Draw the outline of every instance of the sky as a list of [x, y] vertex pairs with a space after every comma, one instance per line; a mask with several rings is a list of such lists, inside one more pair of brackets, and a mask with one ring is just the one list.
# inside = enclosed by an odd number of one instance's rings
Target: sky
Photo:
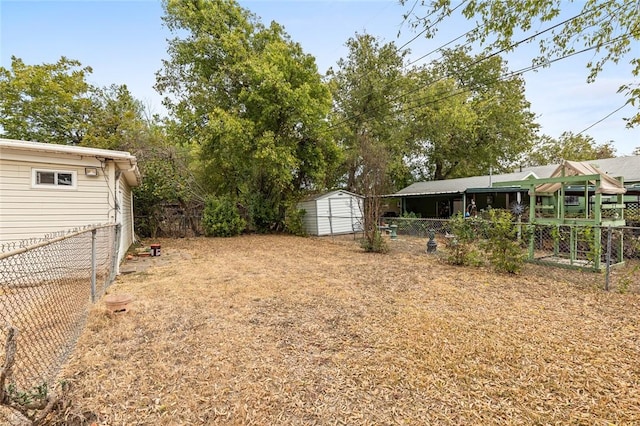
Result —
[[[165, 114], [160, 95], [153, 88], [156, 73], [162, 66], [162, 60], [167, 58], [167, 39], [173, 36], [162, 24], [163, 9], [159, 0], [0, 0], [0, 66], [10, 70], [12, 55], [31, 65], [54, 63], [62, 56], [77, 60], [94, 70], [87, 80], [94, 85], [126, 84], [132, 94], [154, 113]], [[294, 41], [299, 42], [305, 52], [315, 56], [319, 71], [323, 74], [348, 52], [344, 43], [357, 33], [366, 33], [378, 37], [382, 43], [393, 42], [399, 47], [406, 43], [411, 52], [409, 60], [421, 57], [471, 29], [475, 23], [459, 19], [443, 21], [435, 39], [413, 38], [418, 34], [402, 21], [406, 8], [394, 0], [239, 0], [240, 5], [256, 14], [266, 24], [274, 20], [282, 25]], [[591, 57], [578, 55], [546, 68], [524, 74], [526, 95], [543, 133], [556, 138], [566, 131], [577, 133], [591, 126], [625, 104], [624, 95], [615, 93], [621, 84], [633, 82], [627, 59], [616, 65], [610, 64], [594, 83], [586, 84], [587, 71], [585, 65]], [[627, 129], [623, 118], [632, 116], [635, 110], [630, 104], [584, 132], [600, 144], [612, 141], [618, 155], [630, 155], [635, 148], [640, 146], [640, 128]], [[505, 57], [510, 70], [518, 70], [528, 66], [536, 52], [534, 46], [528, 45]], [[640, 47], [634, 44], [632, 52], [640, 55]], [[427, 62], [438, 59], [437, 53], [426, 58]]]

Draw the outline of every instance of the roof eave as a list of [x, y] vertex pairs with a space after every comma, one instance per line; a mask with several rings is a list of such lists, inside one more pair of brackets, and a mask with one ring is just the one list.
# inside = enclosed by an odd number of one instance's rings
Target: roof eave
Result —
[[60, 153], [111, 159], [116, 160], [133, 160], [135, 163], [136, 157], [128, 152], [86, 147], [48, 143], [44, 143], [31, 141], [24, 141], [0, 138], [0, 148], [7, 148], [17, 150], [53, 153]]
[[434, 192], [427, 192], [405, 193], [396, 193], [382, 196], [385, 197], [396, 197], [417, 196], [435, 195], [446, 194], [461, 194], [464, 192], [458, 191], [438, 191]]
[[44, 143], [31, 141], [24, 141], [0, 138], [0, 148], [23, 151], [37, 152], [55, 154], [66, 154], [113, 160], [119, 169], [123, 171], [125, 179], [130, 186], [140, 186], [142, 179], [138, 166], [136, 157], [128, 152], [76, 146]]

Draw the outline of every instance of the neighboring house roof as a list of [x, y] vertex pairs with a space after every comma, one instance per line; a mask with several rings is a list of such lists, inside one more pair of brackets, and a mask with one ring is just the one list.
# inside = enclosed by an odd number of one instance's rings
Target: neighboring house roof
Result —
[[469, 188], [481, 188], [483, 187], [490, 188], [493, 182], [499, 182], [517, 180], [524, 180], [531, 176], [537, 178], [536, 174], [530, 171], [520, 172], [505, 174], [478, 176], [463, 178], [433, 181], [419, 182], [413, 184], [397, 192], [392, 196], [412, 196], [429, 195], [451, 193], [462, 193]]
[[126, 180], [132, 186], [138, 186], [141, 182], [141, 175], [137, 165], [137, 158], [128, 152], [85, 147], [45, 143], [7, 139], [0, 138], [0, 150], [9, 148], [13, 150], [18, 150], [45, 153], [58, 154], [66, 154], [103, 159], [109, 159], [114, 161], [117, 165], [119, 169], [123, 171]]
[[[521, 180], [531, 177], [536, 178], [545, 178], [550, 177], [560, 164], [552, 165], [524, 167], [519, 172], [504, 174], [476, 176], [472, 177], [432, 181], [417, 182], [389, 196], [413, 196], [462, 193], [473, 188], [490, 188], [492, 183]], [[640, 183], [640, 156], [627, 156], [605, 159], [593, 160], [582, 162], [592, 165], [612, 177], [623, 177], [625, 183], [634, 182]]]

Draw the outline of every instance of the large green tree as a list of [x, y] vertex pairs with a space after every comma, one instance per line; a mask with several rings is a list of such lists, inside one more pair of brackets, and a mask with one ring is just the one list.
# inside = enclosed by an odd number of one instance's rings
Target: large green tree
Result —
[[93, 87], [86, 80], [92, 68], [82, 66], [79, 62], [62, 57], [56, 64], [28, 65], [14, 56], [11, 71], [0, 67], [0, 133], [2, 137], [60, 144], [69, 144], [128, 151], [136, 155], [143, 177], [141, 186], [134, 188], [137, 231], [143, 236], [156, 235], [163, 221], [165, 205], [179, 206], [184, 211], [190, 213], [203, 203], [203, 195], [189, 168], [189, 153], [168, 143], [164, 129], [155, 117], [149, 117], [140, 101], [134, 98], [125, 85], [114, 85], [104, 88]]
[[93, 107], [92, 112], [88, 119], [88, 127], [82, 141], [82, 145], [108, 149], [135, 151], [141, 150], [149, 141], [151, 132], [149, 127], [151, 123], [145, 119], [145, 110], [142, 102], [134, 98], [125, 85], [114, 85], [104, 88], [94, 88], [92, 95]]
[[[337, 69], [329, 71], [328, 75], [332, 89], [334, 104], [332, 115], [332, 128], [335, 136], [344, 153], [344, 159], [339, 171], [341, 184], [351, 191], [364, 194], [371, 194], [374, 189], [370, 186], [375, 182], [379, 186], [376, 191], [399, 189], [407, 184], [408, 170], [403, 162], [406, 151], [406, 144], [402, 133], [403, 127], [400, 113], [403, 104], [402, 93], [404, 87], [403, 56], [393, 43], [382, 44], [376, 37], [366, 34], [357, 34], [347, 41], [348, 55], [337, 62]], [[379, 175], [376, 179], [372, 179], [372, 172]]]
[[0, 67], [0, 130], [3, 137], [24, 140], [63, 144], [81, 144], [89, 126], [89, 119], [94, 107], [91, 97], [93, 88], [85, 79], [92, 71], [90, 67], [82, 67], [80, 62], [62, 57], [56, 64], [27, 65], [20, 58], [12, 57], [11, 69]]
[[[630, 82], [619, 87], [619, 91], [625, 93], [629, 102], [640, 107], [640, 84], [632, 82], [640, 73], [640, 60], [637, 49], [640, 38], [640, 9], [636, 0], [508, 0], [464, 1], [440, 0], [428, 1], [399, 0], [411, 7], [405, 16], [415, 26], [424, 27], [426, 36], [431, 38], [437, 30], [437, 22], [446, 25], [448, 16], [452, 15], [457, 8], [463, 16], [477, 23], [476, 27], [466, 34], [467, 42], [480, 42], [489, 49], [510, 51], [518, 47], [518, 41], [535, 35], [535, 41], [539, 43], [540, 56], [534, 59], [534, 64], [545, 65], [557, 59], [583, 51], [589, 51], [585, 61], [588, 72], [586, 81], [593, 81], [607, 64], [615, 66], [621, 61], [627, 60], [631, 69]], [[628, 125], [640, 124], [640, 111], [636, 111], [635, 115], [628, 121]], [[543, 32], [546, 27], [552, 30]]]
[[91, 72], [91, 67], [83, 67], [80, 62], [62, 57], [56, 64], [27, 65], [20, 59], [13, 57], [11, 70], [0, 68], [0, 127], [2, 137], [50, 143], [79, 145], [110, 149], [136, 151], [143, 150], [150, 138], [150, 120], [145, 119], [145, 111], [141, 102], [133, 97], [125, 85], [112, 85], [103, 89], [87, 83], [87, 79]]
[[249, 210], [254, 227], [263, 230], [282, 227], [286, 206], [294, 201], [302, 189], [323, 188], [327, 171], [339, 154], [326, 129], [326, 119], [331, 103], [330, 93], [322, 81], [313, 57], [304, 53], [300, 45], [293, 41], [276, 22], [267, 27], [234, 0], [205, 1], [201, 0], [164, 1], [166, 25], [176, 36], [169, 41], [169, 58], [157, 75], [157, 90], [166, 96], [164, 102], [171, 115], [170, 134], [176, 141], [189, 145], [199, 160], [202, 180], [212, 194], [234, 196]]
[[533, 166], [552, 164], [559, 164], [562, 160], [583, 161], [615, 157], [616, 150], [611, 141], [603, 144], [598, 144], [591, 136], [564, 132], [557, 140], [545, 135], [536, 143], [531, 152], [527, 157], [527, 164]]
[[410, 73], [413, 88], [405, 109], [413, 147], [411, 161], [415, 177], [419, 179], [436, 180], [486, 174], [491, 170], [501, 172], [509, 170], [531, 146], [538, 128], [524, 94], [524, 84], [521, 77], [510, 75], [502, 59], [497, 56], [486, 59], [469, 55], [463, 48], [445, 51], [442, 59]]
[[337, 70], [329, 72], [333, 94], [334, 104], [332, 119], [334, 133], [345, 155], [340, 171], [342, 183], [351, 191], [365, 195], [364, 222], [364, 250], [381, 252], [387, 250], [378, 230], [380, 210], [380, 195], [406, 185], [407, 169], [403, 161], [406, 145], [402, 136], [402, 124], [399, 113], [402, 106], [400, 93], [404, 83], [403, 67], [403, 57], [393, 43], [382, 44], [373, 36], [366, 34], [357, 34], [347, 41], [348, 55], [337, 62]]

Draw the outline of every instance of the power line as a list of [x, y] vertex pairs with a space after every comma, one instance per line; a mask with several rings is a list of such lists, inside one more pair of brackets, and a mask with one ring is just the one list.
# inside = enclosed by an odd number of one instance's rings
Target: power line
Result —
[[[408, 45], [417, 39], [422, 35], [433, 28], [443, 20], [447, 16], [459, 8], [469, 0], [462, 0], [459, 4], [452, 9], [447, 11], [447, 12], [442, 14], [434, 23], [428, 26], [425, 26], [424, 30], [419, 33], [411, 39], [398, 48], [395, 52], [398, 52], [402, 50]], [[434, 11], [432, 14], [436, 12]], [[415, 3], [414, 6], [415, 8]]]
[[[530, 36], [524, 38], [511, 44], [508, 46], [481, 58], [471, 63], [468, 68], [472, 67], [499, 54], [517, 47], [522, 44], [530, 41], [543, 34], [553, 30], [585, 15], [599, 9], [601, 5], [597, 7], [580, 13], [557, 24], [551, 26]], [[629, 35], [629, 33], [616, 38], [605, 43], [578, 51], [553, 60], [549, 60], [542, 65], [534, 65], [523, 69], [518, 72], [513, 72], [502, 78], [512, 77], [539, 68], [569, 57], [591, 50], [598, 49]], [[437, 79], [417, 88], [393, 97], [385, 102], [388, 105], [407, 95], [414, 93], [449, 77], [451, 75], [445, 75]], [[327, 131], [353, 120], [357, 119], [365, 115], [365, 111], [361, 113], [345, 118], [329, 126]], [[468, 89], [463, 89], [462, 91], [454, 92], [453, 96], [462, 93]], [[430, 54], [443, 48], [441, 47], [429, 53]], [[457, 38], [464, 37], [468, 32]], [[419, 105], [410, 108], [412, 109], [419, 107]], [[448, 96], [441, 99], [442, 100], [448, 98]], [[426, 99], [424, 97], [417, 100]]]
[[629, 104], [626, 101], [622, 106], [616, 109], [612, 112], [608, 114], [594, 123], [584, 129], [578, 133], [577, 132], [576, 136], [580, 135], [598, 124], [602, 122], [619, 111], [621, 110]]
[[[433, 50], [409, 62], [401, 67], [401, 69], [405, 69], [438, 51], [442, 50], [447, 46], [488, 25], [486, 24], [479, 25], [466, 32]], [[601, 20], [590, 25], [589, 27], [597, 25], [611, 16], [611, 13], [602, 18]], [[472, 43], [472, 39], [461, 45], [462, 48]], [[589, 13], [595, 11], [603, 5], [597, 7], [583, 13]], [[625, 7], [624, 3], [613, 12], [614, 13]], [[466, 0], [458, 4], [452, 11], [460, 7]], [[428, 27], [418, 35], [422, 35], [427, 30], [432, 28]], [[418, 37], [415, 37], [404, 45], [403, 47], [416, 39]], [[434, 11], [423, 19], [426, 19], [435, 13]], [[411, 10], [412, 11], [417, 6], [415, 2]], [[441, 56], [433, 62], [436, 62], [444, 57]], [[397, 48], [396, 52], [400, 51], [402, 48]], [[506, 49], [517, 46], [515, 44]], [[568, 20], [572, 20], [577, 17], [573, 17]], [[613, 0], [609, 0], [610, 4]], [[440, 22], [443, 16], [438, 22]], [[552, 61], [549, 61], [550, 64]], [[372, 92], [367, 93], [371, 94]], [[583, 15], [581, 14], [577, 16]]]
[[575, 52], [569, 53], [563, 56], [548, 60], [544, 64], [532, 65], [513, 72], [507, 74], [507, 77], [510, 77], [522, 74], [526, 72], [534, 70], [540, 68], [546, 67], [553, 63], [557, 62], [561, 60], [567, 59], [576, 55], [587, 52], [592, 50], [596, 50], [623, 39], [631, 36], [633, 33], [629, 32], [615, 38], [604, 43], [586, 48]]
[[[468, 92], [472, 89], [466, 88], [461, 88], [461, 89], [443, 93], [442, 96], [432, 99], [427, 102], [420, 103], [403, 108], [397, 112], [399, 115], [428, 105], [434, 104]], [[601, 48], [624, 38], [630, 37], [632, 33], [626, 33], [607, 42], [594, 46], [589, 47], [554, 59], [548, 62], [552, 63], [560, 61], [576, 55]], [[500, 81], [515, 77], [516, 75], [520, 75], [548, 65], [547, 63], [543, 64], [533, 65], [511, 73], [503, 75], [499, 79]], [[580, 132], [579, 135], [592, 127], [598, 124], [621, 109], [621, 107], [597, 122]], [[423, 97], [415, 99], [416, 101], [424, 100], [432, 97], [429, 94]]]
[[[401, 67], [400, 70], [405, 69], [419, 61], [436, 52], [443, 49], [447, 46], [477, 30], [487, 25], [483, 24], [476, 27], [455, 38], [415, 60], [409, 62]], [[469, 0], [463, 0], [456, 6], [450, 10], [448, 14], [444, 14], [433, 24], [427, 27], [417, 35], [399, 47], [395, 49], [394, 53], [398, 53], [408, 45], [413, 42], [426, 32], [432, 29], [436, 25], [443, 20], [445, 16], [449, 15]], [[413, 11], [420, 0], [416, 0], [409, 13], [405, 17], [404, 22]], [[438, 8], [423, 18], [419, 18], [419, 20], [425, 20], [427, 19], [437, 12]], [[367, 97], [375, 92], [370, 91], [363, 95], [362, 98]], [[367, 71], [361, 79], [373, 73], [375, 71]], [[391, 80], [391, 83], [400, 80], [401, 77]], [[470, 41], [462, 45], [463, 47], [471, 43]], [[335, 126], [331, 125], [328, 130], [329, 130]], [[395, 98], [390, 100], [392, 101], [398, 99]], [[353, 118], [357, 118], [360, 116], [356, 116]], [[345, 121], [348, 121], [348, 117]]]
[[[530, 36], [528, 36], [501, 49], [486, 56], [480, 58], [472, 62], [468, 67], [472, 67], [482, 62], [534, 39], [539, 36], [555, 29], [583, 16], [584, 15], [591, 12], [596, 9], [592, 9], [588, 11], [584, 11], [579, 14], [574, 16], [559, 23], [551, 26]], [[388, 104], [405, 96], [416, 92], [445, 79], [450, 76], [446, 75], [424, 85], [397, 96], [393, 97], [386, 102]], [[362, 117], [365, 113], [364, 111], [353, 116], [341, 120], [336, 123], [329, 126], [327, 130], [328, 131], [349, 121]]]
[[[599, 45], [589, 47], [554, 59], [549, 61], [549, 64], [563, 60], [576, 55], [601, 48], [624, 38], [630, 37], [632, 33], [627, 33], [607, 42]], [[399, 113], [402, 113], [428, 105], [436, 103], [470, 91], [470, 88], [464, 88], [451, 92], [443, 96], [424, 103], [410, 106], [399, 111]], [[514, 77], [539, 68], [546, 67], [548, 63], [543, 64], [533, 65], [504, 75], [499, 78], [500, 81], [509, 79]], [[429, 95], [416, 99], [418, 101], [426, 99], [430, 97]]]
[[[477, 27], [455, 38], [435, 49], [425, 54], [414, 60], [407, 63], [403, 68], [407, 68], [407, 67], [416, 63], [436, 52], [441, 50], [445, 47], [466, 36], [472, 32], [481, 27]], [[463, 47], [471, 43], [469, 42], [462, 45]]]
[[[449, 11], [448, 14], [444, 14], [435, 22], [431, 25], [425, 27], [425, 29], [399, 47], [395, 48], [393, 54], [398, 54], [410, 44], [443, 20], [447, 15], [456, 10], [469, 0], [462, 0], [459, 4]], [[400, 69], [405, 69], [412, 64], [441, 49], [462, 37], [466, 36], [471, 32], [481, 27], [481, 25], [467, 32], [453, 40], [443, 45], [418, 59], [418, 60], [403, 65]], [[437, 10], [433, 10], [430, 14], [420, 20], [428, 19], [431, 15], [435, 14]], [[376, 71], [367, 71], [361, 78], [366, 77]], [[410, 12], [411, 13], [419, 0], [416, 0]], [[368, 96], [374, 92], [369, 92], [362, 97]], [[399, 80], [400, 79], [395, 79], [391, 82]]]

